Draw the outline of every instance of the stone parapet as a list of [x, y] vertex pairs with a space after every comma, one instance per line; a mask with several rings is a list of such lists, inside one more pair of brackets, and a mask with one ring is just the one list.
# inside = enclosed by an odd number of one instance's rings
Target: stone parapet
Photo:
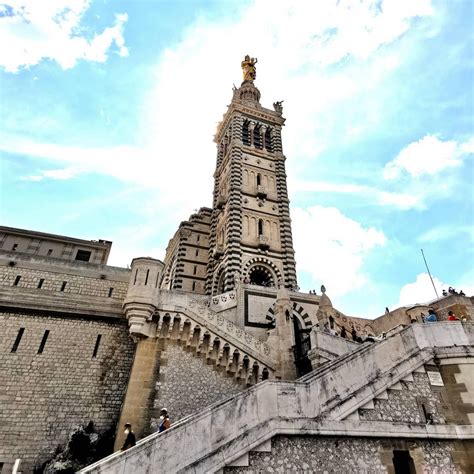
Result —
[[0, 287], [0, 308], [11, 311], [17, 311], [34, 312], [38, 314], [49, 314], [79, 316], [98, 318], [109, 318], [120, 319], [124, 318], [123, 314], [121, 301], [105, 297], [89, 296], [86, 298], [80, 294], [68, 293], [64, 292], [60, 293], [40, 290], [15, 287]]
[[182, 314], [192, 319], [198, 324], [230, 344], [243, 353], [262, 363], [267, 367], [273, 369], [273, 362], [270, 355], [270, 349], [269, 345], [246, 331], [241, 327], [226, 319], [221, 315], [215, 312], [210, 309], [208, 303], [202, 300], [195, 299], [193, 295], [183, 293], [179, 295], [174, 292], [162, 291], [160, 295], [160, 300], [157, 310], [160, 314], [173, 313]]

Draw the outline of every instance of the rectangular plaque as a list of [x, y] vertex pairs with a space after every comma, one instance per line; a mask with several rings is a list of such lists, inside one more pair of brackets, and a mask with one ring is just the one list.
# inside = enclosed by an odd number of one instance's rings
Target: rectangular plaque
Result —
[[437, 386], [444, 386], [444, 385], [440, 372], [429, 371], [425, 372], [427, 373], [429, 379], [430, 385]]

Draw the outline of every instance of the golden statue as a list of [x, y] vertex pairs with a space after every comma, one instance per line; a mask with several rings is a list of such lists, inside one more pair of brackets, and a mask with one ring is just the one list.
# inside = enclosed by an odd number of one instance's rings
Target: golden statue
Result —
[[252, 58], [251, 59], [249, 55], [246, 55], [244, 59], [241, 64], [241, 65], [243, 72], [243, 81], [253, 82], [256, 78], [256, 70], [255, 65], [257, 62], [257, 58]]

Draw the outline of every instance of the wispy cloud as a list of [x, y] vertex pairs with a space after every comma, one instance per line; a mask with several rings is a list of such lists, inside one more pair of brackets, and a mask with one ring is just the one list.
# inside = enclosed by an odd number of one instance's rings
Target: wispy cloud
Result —
[[110, 49], [115, 44], [117, 53], [122, 57], [128, 55], [128, 50], [125, 44], [123, 33], [124, 26], [128, 18], [126, 14], [116, 14], [114, 25], [106, 28], [100, 33], [95, 34], [89, 39], [80, 24], [84, 15], [90, 6], [90, 0], [49, 0], [41, 3], [35, 0], [8, 0], [0, 6], [0, 44], [5, 45], [0, 50], [0, 65], [8, 72], [16, 73], [22, 68], [27, 68], [37, 64], [44, 59], [50, 59], [57, 62], [63, 69], [73, 68], [79, 59], [96, 62], [105, 62]]
[[421, 139], [406, 146], [398, 155], [395, 159], [387, 163], [384, 169], [384, 178], [387, 180], [393, 180], [405, 173], [413, 177], [418, 177], [424, 175], [434, 175], [448, 168], [457, 167], [461, 165], [463, 156], [473, 152], [473, 141], [472, 139], [464, 143], [459, 143], [453, 140], [444, 141], [433, 135], [427, 135]]
[[375, 187], [366, 185], [337, 183], [311, 181], [295, 180], [290, 182], [290, 187], [293, 193], [304, 192], [326, 193], [351, 195], [360, 197], [369, 204], [384, 206], [391, 206], [402, 210], [415, 209], [420, 209], [424, 207], [424, 193], [419, 194], [384, 191]]
[[419, 242], [424, 243], [430, 242], [430, 243], [443, 241], [445, 240], [452, 239], [456, 236], [460, 234], [466, 234], [469, 236], [470, 240], [474, 242], [474, 226], [472, 225], [457, 226], [447, 225], [438, 226], [431, 229], [421, 235], [418, 240]]

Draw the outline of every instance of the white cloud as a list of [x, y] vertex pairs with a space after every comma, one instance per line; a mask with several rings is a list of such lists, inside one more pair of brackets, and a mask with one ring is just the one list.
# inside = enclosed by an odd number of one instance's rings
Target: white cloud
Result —
[[340, 296], [361, 287], [368, 282], [368, 277], [364, 273], [363, 268], [364, 260], [375, 247], [384, 246], [386, 242], [386, 238], [383, 232], [372, 227], [365, 228], [358, 222], [342, 214], [338, 209], [331, 207], [314, 206], [306, 209], [292, 208], [291, 212], [294, 242], [296, 250], [297, 269], [310, 273], [316, 286], [322, 283], [328, 288], [328, 292], [331, 296]]
[[64, 69], [73, 68], [79, 59], [97, 62], [105, 62], [110, 49], [114, 43], [120, 56], [127, 56], [128, 52], [123, 37], [123, 28], [128, 19], [126, 14], [116, 14], [114, 25], [106, 28], [102, 32], [91, 35], [81, 25], [81, 20], [90, 6], [90, 0], [49, 0], [40, 2], [36, 0], [7, 0], [1, 7], [0, 26], [0, 44], [7, 46], [0, 49], [0, 65], [4, 67], [7, 72], [17, 72], [22, 68], [27, 68], [37, 64], [44, 59], [49, 59], [55, 61]]
[[[402, 306], [408, 306], [416, 304], [421, 304], [428, 303], [436, 299], [436, 294], [430, 279], [428, 273], [422, 273], [417, 275], [416, 280], [413, 282], [405, 284], [401, 289], [398, 304], [393, 307], [396, 308]], [[443, 289], [447, 290], [451, 285], [459, 291], [463, 290], [464, 293], [468, 296], [474, 295], [474, 286], [472, 282], [460, 282], [460, 284], [455, 283], [448, 284], [444, 283], [436, 277], [433, 277], [433, 281], [439, 296], [441, 298]]]
[[391, 180], [398, 178], [405, 172], [414, 178], [424, 175], [434, 175], [448, 168], [456, 167], [462, 164], [462, 155], [469, 152], [473, 148], [472, 141], [460, 144], [453, 140], [444, 141], [433, 135], [427, 135], [416, 142], [411, 143], [402, 150], [395, 159], [387, 163], [384, 169], [384, 179]]
[[420, 209], [424, 207], [425, 192], [416, 192], [402, 193], [398, 191], [394, 192], [382, 191], [374, 187], [356, 184], [338, 183], [322, 182], [298, 180], [290, 180], [289, 185], [292, 192], [312, 192], [323, 193], [346, 194], [361, 196], [376, 204], [386, 206], [392, 206], [401, 210], [416, 209]]
[[21, 177], [20, 179], [26, 181], [41, 181], [46, 178], [58, 180], [68, 180], [74, 177], [78, 174], [78, 171], [72, 168], [67, 168], [63, 169], [55, 169], [42, 171], [40, 175], [34, 175]]
[[[422, 304], [430, 301], [436, 298], [436, 294], [428, 274], [426, 273], [422, 273], [417, 276], [415, 282], [405, 284], [400, 291], [399, 301], [396, 307], [413, 305], [416, 304]], [[439, 296], [442, 296], [442, 290], [446, 285], [434, 276], [433, 280]]]

